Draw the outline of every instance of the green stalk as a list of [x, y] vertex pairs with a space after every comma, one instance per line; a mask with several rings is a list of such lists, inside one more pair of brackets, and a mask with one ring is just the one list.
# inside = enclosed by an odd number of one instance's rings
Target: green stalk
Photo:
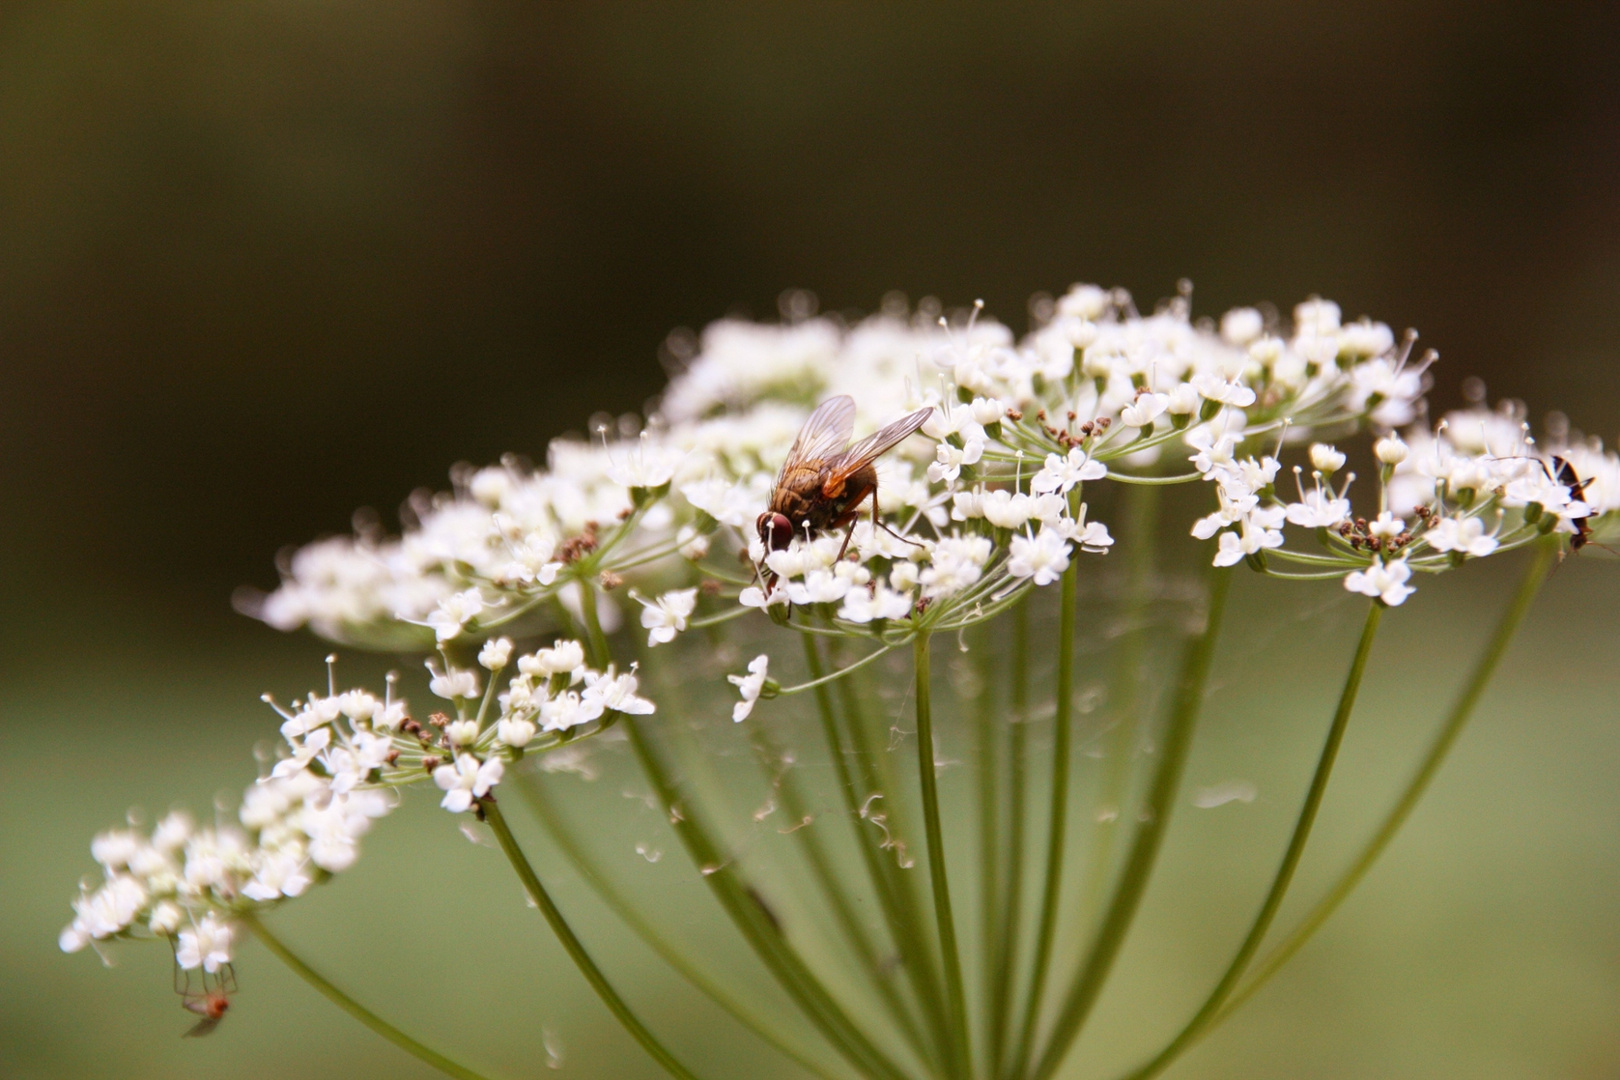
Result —
[[1030, 601], [1026, 598], [1017, 608], [1014, 621], [1009, 749], [1009, 808], [1001, 928], [991, 976], [992, 1021], [989, 1042], [989, 1077], [1001, 1076], [1008, 1035], [1023, 904], [1022, 893], [1024, 861], [1025, 775], [1025, 746], [1027, 734]]
[[931, 696], [930, 637], [926, 632], [917, 634], [914, 645], [915, 691], [919, 776], [934, 907], [948, 998], [955, 1055], [961, 1072], [970, 1074], [972, 1057], [965, 990], [948, 881], [947, 864], [938, 799], [936, 762], [932, 727]]
[[[908, 908], [905, 901], [908, 882], [901, 879], [900, 872], [871, 839], [870, 827], [862, 823], [861, 808], [873, 792], [866, 784], [857, 784], [825, 684], [817, 689], [816, 699], [828, 752], [845, 798], [846, 813], [857, 848], [860, 852], [909, 981], [934, 1034], [936, 1056], [950, 1060], [950, 1039], [943, 998], [932, 954], [920, 932], [921, 920], [914, 907]], [[818, 677], [823, 665], [813, 637], [803, 636], [807, 664], [813, 676]], [[846, 709], [852, 731], [858, 733], [860, 720], [851, 709]]]
[[[685, 848], [736, 927], [767, 968], [821, 1032], [850, 1062], [869, 1076], [883, 1080], [906, 1080], [905, 1076], [852, 1021], [786, 941], [773, 918], [767, 914], [757, 892], [743, 884], [690, 807], [686, 806], [637, 716], [623, 716], [633, 750]], [[600, 624], [593, 583], [581, 581], [582, 609], [593, 664], [603, 668], [610, 659], [608, 644]]]
[[[791, 832], [810, 867], [819, 888], [831, 907], [844, 936], [896, 1024], [920, 1058], [928, 1060], [934, 1051], [925, 1041], [914, 1017], [901, 998], [874, 942], [854, 909], [852, 900], [841, 883], [818, 833], [802, 824]], [[776, 777], [776, 787], [790, 820], [803, 824], [808, 816], [806, 803], [791, 772], [783, 772]], [[750, 738], [759, 754], [761, 766], [768, 769], [770, 761], [780, 760], [781, 754], [758, 724], [750, 727]]]
[[1381, 601], [1372, 602], [1329, 732], [1285, 853], [1259, 911], [1238, 950], [1207, 999], [1179, 1033], [1154, 1058], [1126, 1075], [1128, 1080], [1148, 1080], [1166, 1069], [1209, 1025], [1239, 981], [1262, 942], [1284, 898], [1307, 843], [1346, 730], [1384, 608]]
[[649, 1055], [673, 1076], [686, 1080], [696, 1080], [696, 1075], [682, 1065], [638, 1019], [608, 981], [572, 930], [544, 887], [513, 836], [496, 801], [489, 795], [479, 800], [479, 805], [498, 842], [531, 899], [540, 910], [554, 933], [582, 974], [611, 1012]]
[[1142, 670], [1147, 638], [1145, 623], [1153, 587], [1156, 510], [1160, 494], [1159, 487], [1135, 485], [1126, 487], [1127, 587], [1124, 621], [1114, 683], [1110, 690], [1109, 705], [1116, 719], [1108, 735], [1104, 773], [1095, 809], [1113, 808], [1114, 820], [1105, 823], [1094, 813], [1094, 837], [1085, 872], [1080, 924], [1086, 926], [1105, 896], [1117, 838], [1125, 828], [1124, 808], [1140, 719]]
[[756, 1015], [711, 978], [653, 927], [596, 866], [534, 777], [527, 777], [517, 785], [519, 792], [544, 825], [558, 847], [580, 875], [615, 914], [675, 971], [751, 1032], [821, 1080], [834, 1080], [834, 1074], [802, 1049], [794, 1045], [778, 1033], [779, 1023]]
[[1299, 950], [1350, 895], [1387, 848], [1416, 807], [1467, 724], [1484, 691], [1550, 571], [1559, 546], [1557, 537], [1550, 537], [1536, 545], [1535, 552], [1513, 596], [1429, 750], [1392, 809], [1349, 868], [1293, 931], [1265, 956], [1248, 979], [1215, 1016], [1209, 1027], [1215, 1027], [1245, 1002]]
[[1212, 572], [1207, 619], [1203, 632], [1190, 643], [1178, 680], [1170, 717], [1160, 745], [1158, 766], [1153, 775], [1145, 808], [1146, 818], [1137, 829], [1118, 884], [1081, 969], [1064, 1000], [1045, 1050], [1032, 1074], [1035, 1080], [1050, 1080], [1089, 1016], [1133, 921], [1148, 882], [1169, 820], [1198, 718], [1232, 574], [1225, 569]]
[[361, 1005], [307, 964], [264, 926], [253, 912], [243, 912], [235, 917], [245, 926], [276, 956], [308, 984], [361, 1023], [401, 1049], [427, 1064], [459, 1080], [487, 1080], [482, 1075], [464, 1067], [417, 1041]]
[[1007, 1074], [1013, 1077], [1023, 1076], [1033, 1049], [1052, 953], [1061, 894], [1063, 860], [1066, 852], [1067, 807], [1071, 754], [1075, 627], [1077, 614], [1078, 557], [1073, 557], [1061, 580], [1058, 661], [1047, 852], [1039, 921], [1037, 927], [1030, 980], [1024, 1002], [1022, 1030]]
[[624, 720], [633, 750], [688, 853], [735, 926], [777, 980], [822, 1033], [857, 1069], [882, 1080], [905, 1080], [905, 1075], [858, 1027], [805, 964], [761, 905], [758, 894], [743, 882], [729, 859], [725, 858], [692, 808], [684, 802], [647, 734], [640, 717], [626, 716]]
[[599, 669], [604, 669], [611, 659], [611, 653], [599, 617], [595, 582], [582, 580], [578, 584], [581, 601], [581, 616], [585, 625], [587, 636], [586, 644], [590, 654], [592, 664]]
[[[989, 632], [975, 634], [976, 668], [978, 679], [975, 719], [977, 750], [979, 828], [978, 855], [980, 866], [979, 878], [981, 985], [988, 986], [999, 962], [999, 950], [1007, 915], [996, 910], [1002, 893], [1001, 874], [1003, 859], [999, 846], [1001, 834], [1000, 806], [1001, 802], [999, 749], [1002, 725], [995, 713], [995, 696], [991, 690], [995, 670], [994, 639]], [[989, 995], [981, 995], [988, 1072], [993, 1075], [995, 1064], [992, 1033], [995, 1025], [995, 1003]]]

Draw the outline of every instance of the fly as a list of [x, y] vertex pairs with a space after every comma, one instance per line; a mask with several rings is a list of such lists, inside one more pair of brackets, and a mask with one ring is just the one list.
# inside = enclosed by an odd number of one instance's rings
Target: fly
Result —
[[842, 559], [850, 541], [862, 502], [870, 498], [874, 526], [886, 528], [878, 519], [876, 459], [919, 429], [932, 413], [932, 408], [919, 409], [849, 446], [856, 408], [853, 397], [841, 395], [826, 399], [805, 421], [774, 484], [767, 510], [758, 517], [755, 528], [767, 552], [787, 549], [796, 534], [847, 528], [838, 559]]

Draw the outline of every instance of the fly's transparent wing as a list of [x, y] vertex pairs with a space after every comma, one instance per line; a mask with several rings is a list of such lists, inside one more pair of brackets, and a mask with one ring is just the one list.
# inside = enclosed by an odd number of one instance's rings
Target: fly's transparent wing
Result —
[[918, 430], [933, 412], [932, 408], [925, 408], [912, 413], [882, 428], [851, 446], [833, 461], [829, 462], [826, 484], [835, 486]]
[[855, 409], [853, 398], [847, 395], [839, 395], [826, 400], [808, 417], [801, 429], [781, 470], [783, 475], [798, 465], [832, 458], [846, 447], [852, 434]]

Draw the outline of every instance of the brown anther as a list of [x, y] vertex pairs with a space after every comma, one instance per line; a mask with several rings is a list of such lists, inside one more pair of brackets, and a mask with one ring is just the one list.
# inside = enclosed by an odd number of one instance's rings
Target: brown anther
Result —
[[420, 736], [422, 729], [421, 725], [413, 719], [407, 718], [400, 726], [402, 731], [410, 735]]
[[1006, 414], [1007, 419], [1016, 422], [1021, 421], [1024, 415], [1022, 411], [1014, 409], [1009, 409]]
[[433, 712], [428, 719], [428, 724], [437, 728], [442, 728], [452, 721], [447, 715], [441, 712]]
[[400, 753], [398, 749], [390, 749], [385, 756], [384, 760], [387, 765], [393, 766], [397, 763]]
[[706, 579], [700, 583], [699, 588], [701, 594], [707, 596], [717, 596], [721, 591], [721, 583], [712, 579]]
[[633, 511], [633, 507], [628, 507], [628, 506], [620, 510], [617, 516], [618, 520], [623, 521], [627, 519]]
[[610, 571], [603, 571], [599, 579], [601, 587], [604, 591], [611, 591], [623, 585], [624, 581], [623, 577]]
[[1094, 429], [1094, 424], [1088, 420], [1080, 426], [1080, 431], [1083, 436], [1087, 436], [1091, 435]]
[[1339, 524], [1338, 531], [1341, 537], [1349, 537], [1354, 528], [1351, 522], [1346, 521]]
[[1045, 410], [1041, 409], [1036, 413], [1036, 418], [1044, 424], [1047, 419], [1047, 414]]
[[1067, 419], [1071, 424], [1077, 417], [1077, 412], [1074, 410], [1068, 410], [1066, 414]]
[[423, 757], [422, 762], [423, 769], [431, 774], [442, 762], [440, 758], [431, 755]]
[[1383, 546], [1382, 540], [1377, 537], [1371, 537], [1366, 542], [1369, 550], [1375, 553], [1379, 552]]
[[1350, 539], [1350, 544], [1353, 550], [1359, 551], [1363, 545], [1363, 540], [1358, 536], [1352, 536]]
[[1097, 426], [1099, 430], [1106, 430], [1111, 424], [1111, 418], [1104, 417], [1097, 420]]

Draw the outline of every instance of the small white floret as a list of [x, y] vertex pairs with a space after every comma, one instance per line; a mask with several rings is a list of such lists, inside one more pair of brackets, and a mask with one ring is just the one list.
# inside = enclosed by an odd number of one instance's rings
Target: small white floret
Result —
[[767, 654], [761, 654], [748, 664], [749, 674], [745, 676], [727, 675], [728, 680], [738, 688], [741, 700], [734, 705], [732, 714], [734, 722], [740, 722], [749, 716], [762, 691], [767, 677], [769, 658]]

